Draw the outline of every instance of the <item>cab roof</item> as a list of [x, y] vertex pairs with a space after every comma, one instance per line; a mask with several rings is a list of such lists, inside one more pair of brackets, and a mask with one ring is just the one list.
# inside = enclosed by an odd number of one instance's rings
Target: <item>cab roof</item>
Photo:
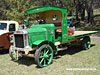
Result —
[[3, 20], [0, 20], [0, 23], [19, 23], [15, 21], [9, 21], [5, 20], [7, 21]]
[[64, 10], [66, 10], [66, 8], [56, 7], [58, 6], [45, 5], [47, 6], [42, 6], [33, 8], [28, 10], [27, 13], [29, 14], [41, 12], [51, 10], [61, 10], [59, 11]]

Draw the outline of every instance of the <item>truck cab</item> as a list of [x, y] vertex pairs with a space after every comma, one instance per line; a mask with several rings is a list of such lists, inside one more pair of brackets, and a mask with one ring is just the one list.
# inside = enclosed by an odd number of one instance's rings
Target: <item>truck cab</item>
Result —
[[[68, 40], [67, 37], [68, 36], [67, 33], [67, 10], [64, 8], [57, 7], [53, 6], [43, 6], [45, 7], [41, 7], [34, 9], [34, 8], [27, 11], [28, 14], [35, 14], [39, 15], [39, 18], [41, 22], [40, 21], [40, 25], [43, 24], [41, 25], [45, 24], [43, 25], [48, 24], [54, 24], [55, 30], [54, 28], [54, 33], [58, 33], [56, 34], [55, 35], [55, 39], [58, 40], [63, 41], [67, 41]], [[44, 22], [42, 22], [43, 19]]]

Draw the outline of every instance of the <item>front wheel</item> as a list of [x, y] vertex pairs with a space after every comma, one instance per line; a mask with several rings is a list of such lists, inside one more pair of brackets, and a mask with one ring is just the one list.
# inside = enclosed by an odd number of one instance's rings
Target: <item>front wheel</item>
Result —
[[37, 65], [37, 66], [41, 67], [41, 68], [49, 65], [50, 64], [51, 64], [53, 57], [53, 50], [51, 46], [47, 44], [46, 44], [44, 45], [43, 45], [39, 48], [36, 50], [35, 55], [35, 61]]
[[[17, 60], [17, 55], [16, 50], [12, 47], [14, 46], [10, 46], [9, 50], [9, 54], [12, 59], [12, 60], [17, 61], [18, 59]], [[18, 58], [22, 57], [21, 54], [18, 54]]]

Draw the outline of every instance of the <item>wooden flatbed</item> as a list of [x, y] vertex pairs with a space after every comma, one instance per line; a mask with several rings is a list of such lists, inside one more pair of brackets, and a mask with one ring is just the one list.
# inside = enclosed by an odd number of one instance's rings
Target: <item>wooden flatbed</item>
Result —
[[68, 40], [78, 38], [82, 38], [86, 36], [91, 36], [93, 34], [99, 33], [99, 31], [76, 31], [75, 30], [74, 35], [70, 36], [68, 36]]
[[96, 33], [98, 31], [75, 31], [73, 36], [83, 35], [87, 34]]

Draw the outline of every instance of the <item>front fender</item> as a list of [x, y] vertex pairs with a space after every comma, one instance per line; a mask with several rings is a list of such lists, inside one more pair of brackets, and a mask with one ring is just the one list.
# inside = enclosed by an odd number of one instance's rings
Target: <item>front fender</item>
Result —
[[36, 41], [32, 44], [34, 45], [38, 45], [44, 41], [45, 40], [39, 40], [37, 41]]
[[58, 52], [57, 53], [57, 49], [56, 46], [51, 42], [50, 41], [38, 40], [39, 41], [35, 41], [33, 44], [33, 45], [37, 45], [39, 47], [44, 44], [48, 44], [53, 48], [55, 56]]

